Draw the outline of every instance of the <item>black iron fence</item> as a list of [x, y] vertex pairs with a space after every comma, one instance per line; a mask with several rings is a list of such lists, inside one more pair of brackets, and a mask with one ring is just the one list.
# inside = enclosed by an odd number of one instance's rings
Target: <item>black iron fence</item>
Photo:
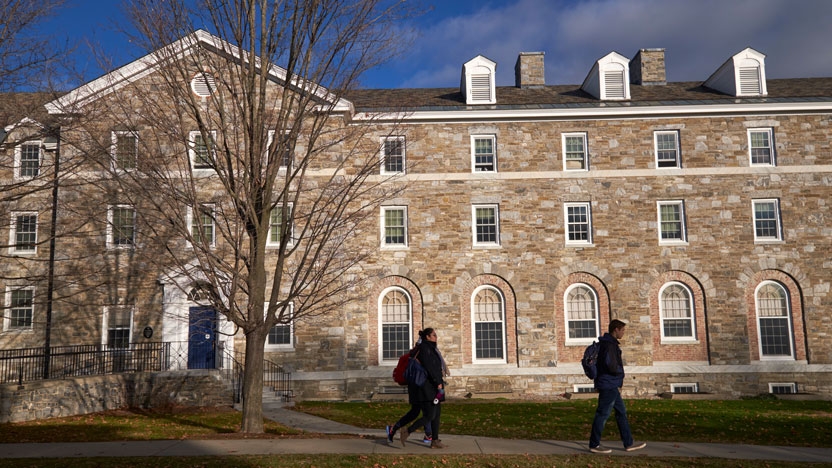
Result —
[[264, 386], [268, 387], [283, 401], [288, 401], [292, 400], [294, 396], [292, 386], [291, 373], [287, 372], [280, 365], [264, 359]]

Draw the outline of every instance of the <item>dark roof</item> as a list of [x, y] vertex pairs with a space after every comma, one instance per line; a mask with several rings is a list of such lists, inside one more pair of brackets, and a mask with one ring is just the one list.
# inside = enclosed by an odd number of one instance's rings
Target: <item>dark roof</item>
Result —
[[832, 101], [832, 78], [767, 79], [768, 96], [738, 98], [704, 87], [702, 82], [674, 82], [663, 85], [631, 85], [631, 99], [626, 101], [602, 101], [581, 90], [579, 85], [559, 85], [523, 88], [511, 87], [496, 87], [497, 104], [489, 106], [466, 106], [459, 88], [389, 89], [361, 89], [348, 91], [344, 97], [352, 102], [358, 111], [404, 110], [460, 110], [468, 108], [511, 109], [588, 107], [613, 106], [643, 106], [691, 104], [718, 104], [744, 102]]

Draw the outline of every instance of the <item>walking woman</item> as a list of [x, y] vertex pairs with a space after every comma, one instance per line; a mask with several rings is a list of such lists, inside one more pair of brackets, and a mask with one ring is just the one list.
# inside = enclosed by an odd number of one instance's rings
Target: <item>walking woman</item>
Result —
[[420, 386], [408, 384], [409, 403], [420, 408], [423, 416], [410, 426], [401, 428], [400, 439], [403, 446], [411, 432], [430, 423], [432, 437], [431, 448], [445, 448], [439, 440], [439, 418], [434, 416], [438, 415], [439, 402], [434, 403], [435, 399], [439, 398], [440, 394], [444, 394], [443, 365], [443, 360], [437, 348], [437, 336], [434, 328], [427, 328], [419, 332], [421, 342], [417, 347], [417, 358], [425, 369], [427, 374], [427, 378], [424, 384]]

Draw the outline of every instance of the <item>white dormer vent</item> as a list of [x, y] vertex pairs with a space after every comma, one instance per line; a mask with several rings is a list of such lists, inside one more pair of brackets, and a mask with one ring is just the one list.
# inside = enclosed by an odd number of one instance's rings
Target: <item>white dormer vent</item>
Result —
[[765, 55], [751, 48], [746, 49], [731, 57], [715, 72], [704, 82], [704, 86], [728, 95], [739, 97], [754, 96], [763, 96], [767, 95], [765, 72]]
[[585, 79], [581, 87], [582, 90], [601, 100], [626, 100], [630, 99], [629, 76], [629, 60], [625, 57], [615, 52], [611, 53], [603, 57], [596, 62]]
[[213, 94], [216, 90], [216, 82], [214, 76], [205, 72], [200, 72], [195, 75], [191, 82], [192, 91], [198, 96], [203, 97], [207, 97]]
[[469, 105], [482, 104], [496, 104], [495, 87], [495, 81], [496, 63], [480, 55], [463, 64], [460, 88], [461, 92], [465, 98], [465, 102]]

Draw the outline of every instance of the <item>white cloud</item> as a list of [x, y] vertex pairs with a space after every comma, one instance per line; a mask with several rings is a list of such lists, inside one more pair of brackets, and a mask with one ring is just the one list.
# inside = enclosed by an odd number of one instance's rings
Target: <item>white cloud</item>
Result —
[[396, 77], [386, 86], [405, 87], [458, 87], [461, 65], [480, 53], [498, 63], [498, 85], [513, 85], [514, 65], [519, 52], [545, 51], [547, 84], [580, 84], [595, 60], [613, 50], [631, 58], [639, 48], [665, 48], [668, 81], [703, 81], [732, 55], [746, 47], [752, 47], [767, 55], [768, 78], [820, 76], [832, 76], [832, 35], [828, 23], [832, 15], [832, 0], [594, 0], [584, 1], [518, 0], [506, 2], [469, 3], [469, 9], [461, 8], [462, 14], [437, 18], [443, 7], [425, 16], [417, 27], [422, 33], [406, 57], [393, 63], [386, 73], [395, 70]]

